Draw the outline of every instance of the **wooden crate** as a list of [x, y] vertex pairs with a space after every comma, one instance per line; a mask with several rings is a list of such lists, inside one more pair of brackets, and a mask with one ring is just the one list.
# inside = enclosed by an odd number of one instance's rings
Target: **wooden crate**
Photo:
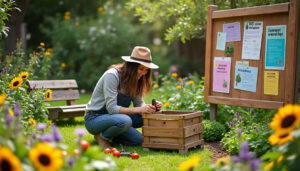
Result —
[[202, 146], [204, 141], [203, 140], [202, 135], [204, 128], [202, 121], [203, 112], [197, 111], [161, 111], [154, 114], [143, 114], [144, 125], [142, 131], [144, 137], [143, 148], [146, 152], [150, 149], [164, 149], [177, 150], [181, 153], [186, 153], [190, 148], [195, 147]]

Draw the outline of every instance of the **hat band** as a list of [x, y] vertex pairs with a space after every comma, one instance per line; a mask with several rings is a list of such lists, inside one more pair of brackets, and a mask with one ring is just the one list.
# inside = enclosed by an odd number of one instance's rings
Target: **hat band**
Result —
[[151, 60], [141, 59], [130, 56], [130, 60], [131, 59], [143, 62], [149, 63], [153, 62]]

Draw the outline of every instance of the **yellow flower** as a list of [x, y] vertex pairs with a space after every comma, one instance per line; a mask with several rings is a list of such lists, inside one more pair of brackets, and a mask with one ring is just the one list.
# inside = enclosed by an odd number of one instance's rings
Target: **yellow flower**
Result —
[[48, 89], [45, 94], [47, 102], [48, 100], [49, 102], [52, 98], [52, 90]]
[[79, 26], [81, 24], [79, 22], [75, 22], [75, 26]]
[[221, 157], [223, 158], [219, 158], [216, 162], [216, 164], [220, 166], [224, 166], [228, 164], [230, 161], [231, 160], [227, 157]]
[[179, 75], [176, 73], [172, 73], [171, 76], [173, 77], [177, 77]]
[[36, 126], [36, 121], [32, 118], [31, 117], [28, 121], [33, 125], [31, 126]]
[[166, 107], [167, 107], [171, 104], [168, 102], [167, 102], [163, 105]]
[[181, 86], [179, 85], [175, 87], [178, 89], [181, 89]]
[[273, 167], [274, 163], [275, 162], [271, 162], [265, 166], [264, 169], [264, 170], [268, 170]]
[[283, 160], [283, 155], [280, 155], [277, 160], [278, 164], [279, 163]]
[[1, 94], [0, 97], [0, 104], [1, 106], [4, 102], [6, 98], [6, 94]]
[[293, 138], [290, 134], [290, 133], [283, 134], [281, 135], [277, 133], [275, 133], [268, 138], [268, 139], [271, 145], [275, 145], [276, 144], [280, 146], [281, 145], [289, 141], [290, 140], [294, 139]]
[[190, 85], [193, 85], [195, 83], [193, 82], [195, 81], [192, 80], [188, 81], [189, 86]]
[[23, 82], [22, 78], [18, 77], [15, 77], [10, 83], [10, 85], [9, 85], [12, 90], [18, 88], [20, 85], [21, 87], [21, 85]]
[[123, 15], [128, 15], [128, 12], [125, 10], [122, 11]]
[[23, 79], [27, 79], [29, 77], [29, 73], [27, 72], [21, 72], [19, 75], [19, 77]]
[[61, 63], [61, 65], [64, 69], [66, 66], [66, 64], [65, 63]]
[[62, 154], [61, 150], [55, 148], [51, 146], [47, 143], [38, 143], [35, 148], [31, 149], [29, 152], [29, 158], [33, 163], [35, 167], [39, 170], [48, 171], [55, 171], [60, 169], [63, 165]]
[[51, 48], [47, 48], [46, 52], [47, 51], [48, 52], [52, 52], [54, 50]]
[[50, 56], [52, 54], [48, 51], [46, 51], [45, 54], [46, 56]]
[[65, 12], [65, 16], [67, 16], [71, 14], [69, 13], [71, 12], [67, 11]]
[[42, 42], [41, 41], [40, 46], [45, 46], [44, 42]]
[[195, 156], [191, 158], [186, 161], [182, 162], [179, 166], [179, 170], [187, 170], [191, 169], [197, 165], [199, 163], [200, 159], [198, 156]]
[[104, 12], [104, 8], [103, 7], [99, 7], [98, 10], [100, 12]]
[[289, 104], [283, 107], [282, 106], [274, 116], [271, 123], [270, 122], [270, 127], [277, 133], [281, 135], [283, 135], [292, 132], [297, 126], [300, 122], [300, 107], [299, 105], [295, 105]]
[[65, 15], [64, 18], [65, 20], [69, 20], [70, 18], [70, 16], [69, 15]]
[[184, 80], [180, 77], [178, 78], [179, 82], [182, 82]]
[[0, 169], [4, 171], [5, 170], [20, 171], [22, 170], [21, 165], [21, 163], [19, 159], [6, 147], [0, 147], [0, 152], [1, 150], [0, 157]]
[[14, 116], [14, 114], [13, 110], [9, 109], [9, 114], [10, 116]]
[[160, 86], [158, 84], [153, 84], [155, 85], [152, 87], [157, 88]]

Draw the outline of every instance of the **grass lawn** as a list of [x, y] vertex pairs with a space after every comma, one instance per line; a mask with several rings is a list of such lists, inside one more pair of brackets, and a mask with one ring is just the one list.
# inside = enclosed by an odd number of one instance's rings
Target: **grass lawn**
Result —
[[[142, 146], [138, 146], [132, 147], [128, 146], [124, 146], [125, 151], [131, 152], [135, 151], [140, 154], [140, 158], [137, 160], [132, 160], [131, 158], [127, 157], [113, 158], [118, 166], [119, 170], [136, 171], [144, 170], [146, 171], [171, 170], [177, 170], [180, 163], [196, 155], [200, 157], [200, 161], [199, 165], [194, 170], [203, 170], [211, 163], [210, 158], [213, 154], [207, 149], [192, 149], [186, 154], [179, 154], [178, 151], [162, 150], [151, 150], [148, 152], [143, 151]], [[74, 121], [66, 119], [57, 121], [57, 125], [60, 131], [63, 136], [63, 143], [69, 145], [71, 148], [76, 146], [75, 140], [77, 137], [74, 133], [75, 128], [85, 128], [84, 123], [83, 117], [78, 117], [73, 120]], [[76, 101], [77, 104], [85, 104], [89, 101], [91, 94], [80, 94], [80, 100]], [[82, 138], [90, 142], [91, 145], [97, 145], [93, 138], [92, 134], [87, 134]], [[50, 102], [51, 106], [65, 105], [65, 102]], [[150, 103], [153, 98], [149, 96], [145, 98], [146, 103]], [[114, 146], [120, 150], [120, 145]], [[110, 155], [112, 158], [112, 154], [107, 154]]]

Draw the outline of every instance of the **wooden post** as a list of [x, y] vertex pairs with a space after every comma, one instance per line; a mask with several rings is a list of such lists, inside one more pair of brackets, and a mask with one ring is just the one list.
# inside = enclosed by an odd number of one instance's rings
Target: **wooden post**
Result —
[[299, 5], [299, 1], [298, 4], [297, 3], [296, 7], [299, 7], [295, 10], [299, 12], [295, 14], [297, 19], [299, 20], [295, 20], [298, 22], [296, 26], [297, 41], [297, 45], [296, 49], [297, 47], [296, 58], [296, 67], [295, 84], [294, 99], [294, 103], [297, 104], [298, 102], [298, 95], [300, 92], [300, 35], [299, 37], [300, 33], [300, 26], [299, 28], [300, 19], [299, 14], [300, 16]]
[[210, 121], [213, 121], [217, 119], [217, 104], [214, 104], [210, 103]]

